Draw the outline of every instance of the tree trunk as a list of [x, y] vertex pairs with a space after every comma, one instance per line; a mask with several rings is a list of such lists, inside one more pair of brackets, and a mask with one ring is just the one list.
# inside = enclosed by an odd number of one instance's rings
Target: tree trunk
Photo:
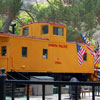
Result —
[[13, 17], [10, 15], [9, 15], [4, 24], [2, 30], [2, 32], [7, 33], [9, 30], [9, 26], [10, 26], [12, 21], [14, 17]]

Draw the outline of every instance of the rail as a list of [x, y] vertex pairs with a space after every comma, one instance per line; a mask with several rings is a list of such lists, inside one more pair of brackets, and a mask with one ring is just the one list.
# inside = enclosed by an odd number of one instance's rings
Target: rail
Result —
[[27, 85], [27, 100], [29, 100], [29, 96], [30, 98], [29, 93], [29, 86], [32, 84], [42, 85], [42, 100], [45, 100], [45, 86], [48, 85], [54, 85], [58, 86], [58, 100], [61, 100], [61, 89], [62, 85], [74, 85], [75, 87], [75, 100], [78, 100], [77, 96], [78, 92], [77, 87], [80, 86], [84, 86], [84, 85], [88, 86], [92, 86], [92, 100], [95, 100], [95, 86], [100, 86], [100, 82], [70, 82], [58, 81], [54, 82], [56, 81], [38, 81], [24, 80], [6, 80], [6, 75], [4, 73], [5, 70], [3, 69], [1, 69], [2, 74], [1, 72], [0, 77], [0, 100], [6, 100], [5, 97], [6, 97], [5, 92], [6, 92], [5, 87], [7, 83], [12, 84], [12, 100], [15, 100], [14, 93], [15, 85], [18, 84], [23, 85]]

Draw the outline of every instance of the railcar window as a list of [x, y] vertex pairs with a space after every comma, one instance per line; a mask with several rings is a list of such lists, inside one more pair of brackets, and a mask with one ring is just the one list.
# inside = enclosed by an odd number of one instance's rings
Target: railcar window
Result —
[[6, 56], [7, 54], [7, 47], [6, 46], [2, 46], [2, 56]]
[[83, 60], [86, 61], [87, 61], [87, 53], [85, 53], [83, 57]]
[[28, 26], [27, 28], [23, 28], [23, 36], [28, 36], [28, 30], [29, 32]]
[[48, 26], [46, 25], [42, 27], [42, 33], [44, 34], [48, 34]]
[[63, 36], [63, 28], [55, 27], [53, 27], [53, 33], [54, 35], [58, 35]]
[[27, 57], [27, 47], [22, 47], [22, 57]]
[[98, 48], [94, 48], [94, 49], [95, 54], [98, 50]]
[[48, 51], [47, 49], [43, 49], [43, 58], [46, 59], [47, 59], [47, 55]]

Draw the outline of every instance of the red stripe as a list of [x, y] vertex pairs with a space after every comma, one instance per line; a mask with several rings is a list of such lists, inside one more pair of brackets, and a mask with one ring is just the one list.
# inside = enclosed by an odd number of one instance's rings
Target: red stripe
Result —
[[90, 46], [90, 42], [85, 38], [84, 38], [86, 42], [87, 45]]
[[95, 56], [95, 52], [87, 45], [86, 45], [92, 55]]
[[33, 36], [25, 36], [14, 34], [3, 33], [3, 35], [0, 31], [0, 35], [5, 36], [10, 36], [19, 37], [30, 38], [43, 40], [50, 40], [46, 38], [37, 37]]
[[78, 55], [78, 59], [80, 66], [83, 62], [83, 57], [80, 53], [76, 54]]
[[80, 65], [83, 64], [83, 57], [86, 51], [85, 49], [81, 47], [80, 51], [77, 53], [78, 57], [78, 61]]

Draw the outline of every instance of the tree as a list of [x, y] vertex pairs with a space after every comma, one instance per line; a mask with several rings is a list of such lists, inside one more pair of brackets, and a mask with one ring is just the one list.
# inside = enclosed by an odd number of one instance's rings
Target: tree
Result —
[[3, 25], [2, 32], [8, 32], [9, 31], [9, 27], [11, 23], [15, 18], [22, 6], [23, 2], [20, 0], [0, 0], [0, 15], [5, 16], [7, 16], [6, 20]]
[[[15, 32], [16, 34], [20, 34], [20, 29], [21, 25], [30, 24], [28, 23], [33, 22], [33, 18], [29, 17], [29, 16], [25, 11], [21, 11], [21, 13], [17, 16], [16, 20], [13, 21], [13, 23], [16, 23]], [[18, 21], [20, 18], [21, 22]], [[32, 14], [31, 13], [31, 15], [32, 15]], [[17, 18], [18, 18], [18, 19], [17, 20]]]
[[[24, 24], [26, 24], [30, 22], [39, 21], [43, 21], [59, 23], [64, 24], [67, 26], [67, 40], [70, 41], [75, 41], [76, 38], [80, 36], [79, 35], [80, 32], [85, 34], [85, 35], [91, 39], [92, 36], [98, 28], [97, 27], [99, 24], [100, 26], [100, 13], [99, 15], [100, 9], [100, 0], [45, 0], [48, 1], [43, 4], [39, 2], [37, 2], [37, 0], [35, 0], [36, 2], [36, 5], [27, 6], [28, 10], [24, 9], [26, 13], [23, 13], [16, 17], [18, 18], [23, 19], [25, 20], [21, 20], [25, 23]], [[7, 3], [7, 0], [0, 0], [2, 1], [0, 5], [1, 6], [0, 10], [0, 14], [4, 16], [6, 11], [6, 15], [9, 17], [10, 15], [10, 13], [7, 12], [11, 12], [12, 13], [11, 15], [12, 15], [17, 15], [13, 13], [9, 10], [7, 9], [10, 8], [11, 7], [12, 9], [11, 4], [6, 4], [11, 6], [4, 7], [6, 6], [2, 6], [5, 3]], [[20, 1], [21, 4], [19, 6], [18, 4], [16, 5], [18, 8], [17, 13], [20, 9], [21, 5], [22, 5], [21, 0], [9, 0], [11, 2], [18, 2]], [[17, 29], [19, 32], [19, 23], [17, 26], [18, 29]], [[19, 20], [19, 21], [22, 25], [23, 23]], [[16, 18], [13, 16], [13, 18], [10, 17], [12, 19]], [[7, 26], [9, 25], [5, 24], [3, 25], [7, 25]], [[7, 18], [5, 16], [3, 17]], [[6, 9], [4, 9], [5, 7]], [[2, 14], [1, 13], [2, 11]]]
[[94, 0], [95, 6], [94, 4], [95, 10], [96, 20], [97, 24], [100, 24], [100, 0]]
[[[37, 5], [32, 8], [31, 9], [39, 13], [38, 15], [35, 15], [35, 19], [39, 21], [50, 21], [63, 24], [66, 24], [68, 28], [67, 27], [67, 31], [68, 37], [67, 35], [67, 40], [72, 40], [70, 41], [77, 39], [75, 38], [79, 37], [79, 33], [82, 32], [80, 33], [85, 33], [85, 35], [91, 38], [97, 27], [97, 23], [98, 25], [100, 22], [100, 13], [99, 15], [100, 9], [100, 0], [65, 0], [67, 1], [63, 0], [47, 0], [47, 2], [43, 4], [38, 3], [38, 8]], [[70, 3], [67, 2], [71, 1], [70, 2]]]

